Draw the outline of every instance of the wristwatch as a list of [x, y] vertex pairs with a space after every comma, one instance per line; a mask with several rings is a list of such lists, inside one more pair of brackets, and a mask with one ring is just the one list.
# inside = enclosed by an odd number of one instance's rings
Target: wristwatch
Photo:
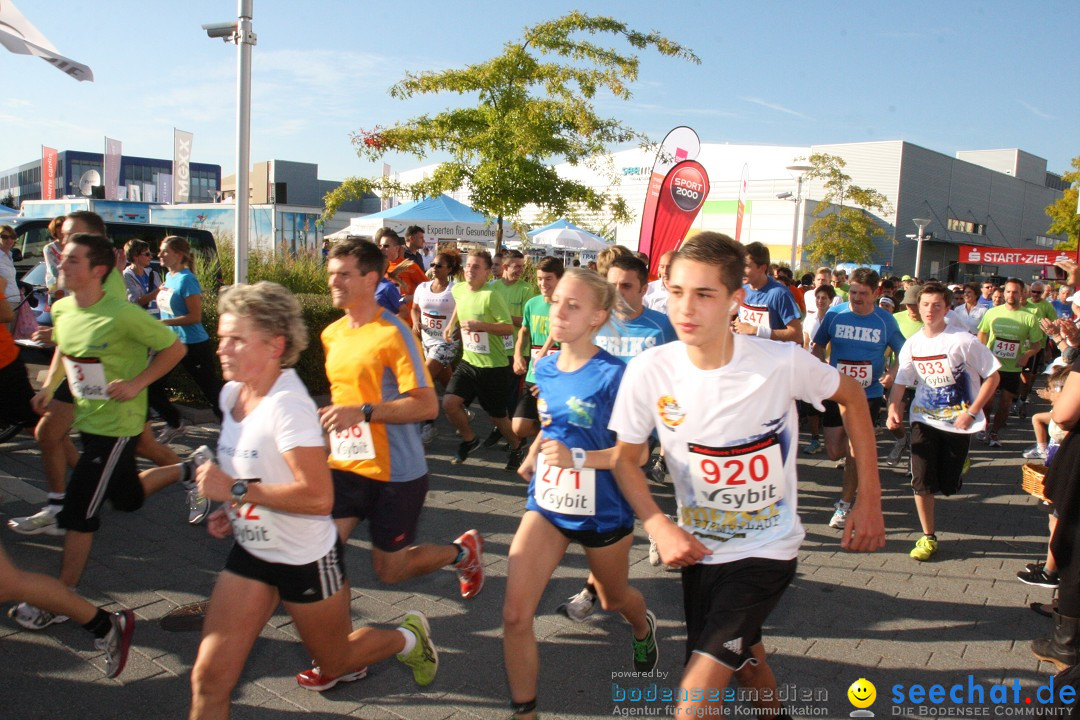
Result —
[[239, 505], [245, 503], [246, 494], [248, 487], [248, 481], [243, 479], [236, 479], [231, 487], [232, 501]]
[[363, 414], [364, 418], [364, 422], [370, 423], [374, 407], [372, 403], [366, 403], [361, 406], [361, 410]]

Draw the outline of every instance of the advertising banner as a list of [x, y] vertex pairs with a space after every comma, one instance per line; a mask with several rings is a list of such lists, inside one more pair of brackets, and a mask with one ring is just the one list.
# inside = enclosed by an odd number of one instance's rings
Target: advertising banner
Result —
[[105, 137], [104, 166], [104, 191], [106, 200], [116, 200], [127, 199], [118, 197], [122, 147], [120, 141]]
[[0, 2], [0, 45], [13, 53], [37, 56], [78, 81], [93, 81], [93, 74], [90, 68], [58, 53], [54, 45], [31, 23], [21, 13], [12, 2]]
[[695, 219], [708, 195], [710, 186], [705, 168], [698, 162], [691, 160], [681, 162], [674, 166], [663, 180], [654, 218], [652, 224], [652, 244], [647, 250], [653, 267], [664, 252], [677, 249]]
[[58, 154], [56, 149], [46, 147], [42, 146], [42, 200], [57, 200], [55, 184]]
[[159, 173], [157, 176], [157, 201], [166, 204], [172, 204], [173, 174]]
[[655, 243], [653, 235], [654, 224], [657, 214], [657, 207], [661, 194], [661, 187], [666, 176], [676, 163], [687, 160], [695, 160], [700, 150], [700, 140], [695, 131], [685, 126], [680, 126], [671, 130], [662, 142], [654, 164], [647, 192], [643, 211], [639, 236], [639, 250], [650, 254], [650, 277], [654, 277], [658, 263], [658, 257], [653, 257], [649, 250]]
[[177, 203], [186, 203], [190, 201], [190, 163], [193, 134], [189, 132], [181, 131], [174, 128], [174, 148], [172, 202]]
[[741, 242], [741, 233], [748, 194], [748, 182], [749, 176], [748, 165], [744, 164], [741, 180], [738, 200], [736, 221], [735, 238], [736, 242]]
[[958, 262], [963, 263], [1007, 265], [1053, 265], [1058, 262], [1073, 260], [1069, 253], [1050, 249], [1036, 249], [1000, 248], [981, 246], [960, 245]]

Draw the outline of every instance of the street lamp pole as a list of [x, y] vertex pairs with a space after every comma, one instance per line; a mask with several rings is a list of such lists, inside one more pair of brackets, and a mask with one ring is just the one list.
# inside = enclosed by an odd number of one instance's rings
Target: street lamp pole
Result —
[[916, 218], [912, 220], [918, 228], [917, 247], [917, 251], [914, 272], [914, 278], [920, 279], [920, 270], [925, 227], [931, 222], [931, 219], [925, 218]]
[[798, 251], [798, 246], [801, 239], [800, 227], [801, 215], [800, 211], [801, 203], [801, 191], [804, 174], [813, 168], [806, 164], [797, 164], [786, 167], [786, 169], [791, 172], [796, 173], [796, 182], [795, 209], [793, 221], [793, 226], [790, 265], [793, 274], [797, 268]]

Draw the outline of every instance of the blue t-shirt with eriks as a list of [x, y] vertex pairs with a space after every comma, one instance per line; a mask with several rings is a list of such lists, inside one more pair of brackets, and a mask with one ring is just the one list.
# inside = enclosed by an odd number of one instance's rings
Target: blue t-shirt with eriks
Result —
[[783, 330], [790, 323], [802, 316], [789, 288], [770, 277], [760, 289], [755, 290], [748, 284], [743, 285], [746, 295], [739, 309], [739, 320], [758, 326], [765, 326], [765, 317], [771, 330]]
[[860, 315], [851, 310], [847, 302], [828, 309], [813, 339], [815, 345], [831, 344], [830, 363], [842, 373], [854, 378], [865, 389], [867, 398], [883, 397], [884, 390], [878, 379], [883, 372], [885, 348], [891, 348], [898, 357], [905, 339], [894, 316], [879, 306], [874, 306], [873, 311], [866, 315]]
[[1056, 299], [1049, 301], [1056, 311], [1059, 319], [1064, 318], [1071, 318], [1073, 315], [1071, 303], [1067, 303]]
[[[557, 367], [558, 352], [537, 360], [535, 374], [540, 393], [536, 403], [544, 437], [558, 440], [568, 447], [590, 451], [611, 448], [616, 444], [616, 434], [607, 428], [626, 364], [601, 348], [585, 365], [573, 372], [562, 372]], [[536, 471], [529, 485], [527, 508], [540, 513], [558, 528], [604, 532], [634, 526], [634, 511], [620, 493], [613, 475], [609, 470], [587, 469], [583, 472], [540, 465], [540, 454]]]
[[[160, 316], [163, 320], [188, 314], [187, 297], [202, 295], [201, 286], [190, 269], [185, 268], [177, 272], [170, 272], [161, 286], [157, 300]], [[194, 324], [170, 326], [185, 345], [207, 341], [210, 337], [200, 322]]]
[[599, 331], [594, 340], [595, 344], [612, 355], [620, 359], [625, 363], [642, 353], [646, 349], [677, 340], [677, 335], [668, 317], [662, 313], [648, 308], [643, 308], [641, 315], [631, 320], [623, 320], [612, 317]]

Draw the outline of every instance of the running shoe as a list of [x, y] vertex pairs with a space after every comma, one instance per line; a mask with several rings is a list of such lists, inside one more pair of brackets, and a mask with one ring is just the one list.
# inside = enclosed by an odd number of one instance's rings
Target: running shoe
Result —
[[975, 435], [976, 440], [980, 441], [984, 441], [987, 439], [987, 435], [986, 431], [978, 431]]
[[502, 438], [502, 434], [498, 427], [494, 427], [482, 444], [483, 448], [487, 449], [496, 446]]
[[186, 419], [181, 418], [180, 425], [176, 427], [166, 424], [164, 428], [159, 431], [155, 439], [160, 444], [168, 444], [178, 437], [186, 432], [190, 424]]
[[13, 518], [7, 521], [8, 527], [14, 532], [25, 535], [47, 534], [53, 536], [62, 536], [67, 532], [56, 524], [56, 515], [63, 506], [49, 504], [33, 515], [29, 516]]
[[194, 525], [200, 524], [205, 520], [209, 513], [211, 503], [209, 499], [201, 496], [197, 488], [188, 489], [186, 494], [189, 513], [188, 518], [189, 524]]
[[68, 620], [67, 616], [52, 613], [23, 602], [8, 610], [8, 616], [14, 620], [23, 627], [30, 630], [42, 630], [50, 625], [64, 622]]
[[916, 542], [915, 547], [909, 552], [909, 556], [921, 562], [929, 561], [936, 553], [938, 549], [938, 540], [925, 535]]
[[655, 567], [659, 566], [662, 561], [658, 549], [658, 545], [651, 535], [649, 535], [649, 545], [648, 556], [650, 564]]
[[105, 653], [106, 665], [105, 671], [108, 678], [115, 678], [124, 670], [130, 648], [135, 625], [135, 616], [131, 610], [123, 610], [123, 611], [111, 613], [110, 618], [112, 627], [104, 637], [95, 640], [95, 647]]
[[597, 597], [587, 586], [578, 593], [568, 599], [557, 607], [557, 612], [576, 622], [584, 622], [587, 617], [591, 615], [594, 611], [597, 600]]
[[468, 599], [474, 598], [483, 588], [485, 578], [483, 562], [483, 540], [481, 535], [477, 530], [471, 529], [453, 541], [465, 551], [465, 556], [456, 566], [460, 584], [460, 592], [462, 597]]
[[1035, 569], [1018, 572], [1016, 576], [1020, 581], [1026, 584], [1046, 588], [1055, 589], [1059, 587], [1059, 575], [1055, 572], [1047, 572], [1043, 566]]
[[432, 421], [428, 421], [423, 424], [421, 431], [421, 440], [424, 445], [428, 445], [436, 438], [438, 434], [435, 423]]
[[462, 441], [459, 445], [454, 457], [451, 462], [454, 464], [462, 464], [468, 458], [469, 454], [478, 448], [481, 442], [478, 437], [474, 437], [474, 439], [470, 441]]
[[1020, 419], [1023, 419], [1027, 417], [1026, 404], [1026, 399], [1019, 399], [1017, 402], [1017, 414]]
[[430, 638], [430, 627], [424, 614], [419, 611], [413, 611], [406, 615], [400, 627], [412, 632], [416, 637], [416, 646], [407, 654], [398, 654], [397, 658], [412, 669], [415, 681], [418, 685], [425, 686], [430, 684], [434, 680], [437, 673], [439, 664], [438, 653]]
[[212, 449], [206, 445], [201, 445], [193, 451], [189, 458], [196, 468], [207, 462], [215, 462], [216, 458], [213, 449]]
[[352, 672], [336, 677], [330, 677], [322, 674], [320, 668], [316, 666], [300, 673], [295, 676], [298, 683], [302, 688], [313, 691], [320, 692], [331, 689], [339, 683], [356, 681], [366, 677], [368, 670], [367, 665]]
[[510, 472], [516, 472], [524, 460], [530, 447], [523, 441], [521, 441], [518, 448], [510, 450], [507, 463], [504, 469]]
[[851, 504], [840, 499], [835, 505], [835, 510], [833, 515], [829, 522], [829, 527], [837, 529], [843, 529], [846, 523], [846, 520], [850, 512]]
[[988, 435], [988, 447], [1002, 447], [1002, 444], [997, 433], [991, 431]]
[[1024, 568], [1029, 571], [1034, 571], [1043, 569], [1045, 566], [1045, 561], [1036, 561], [1038, 562], [1027, 563]]
[[643, 640], [633, 639], [633, 664], [636, 672], [649, 672], [654, 669], [658, 661], [658, 648], [655, 637], [656, 629], [656, 617], [650, 610], [646, 610], [646, 617], [649, 627], [649, 632]]
[[1045, 459], [1047, 453], [1045, 447], [1039, 447], [1038, 445], [1034, 445], [1023, 453], [1022, 457], [1026, 459]]
[[648, 472], [646, 472], [647, 477], [657, 484], [665, 484], [668, 473], [665, 457], [659, 454], [656, 458], [647, 464]]
[[896, 440], [886, 460], [887, 465], [894, 466], [899, 462], [907, 446], [908, 440], [906, 433], [905, 436]]
[[823, 449], [823, 445], [818, 437], [812, 437], [809, 443], [805, 446], [804, 451], [806, 454], [813, 455], [821, 453]]

